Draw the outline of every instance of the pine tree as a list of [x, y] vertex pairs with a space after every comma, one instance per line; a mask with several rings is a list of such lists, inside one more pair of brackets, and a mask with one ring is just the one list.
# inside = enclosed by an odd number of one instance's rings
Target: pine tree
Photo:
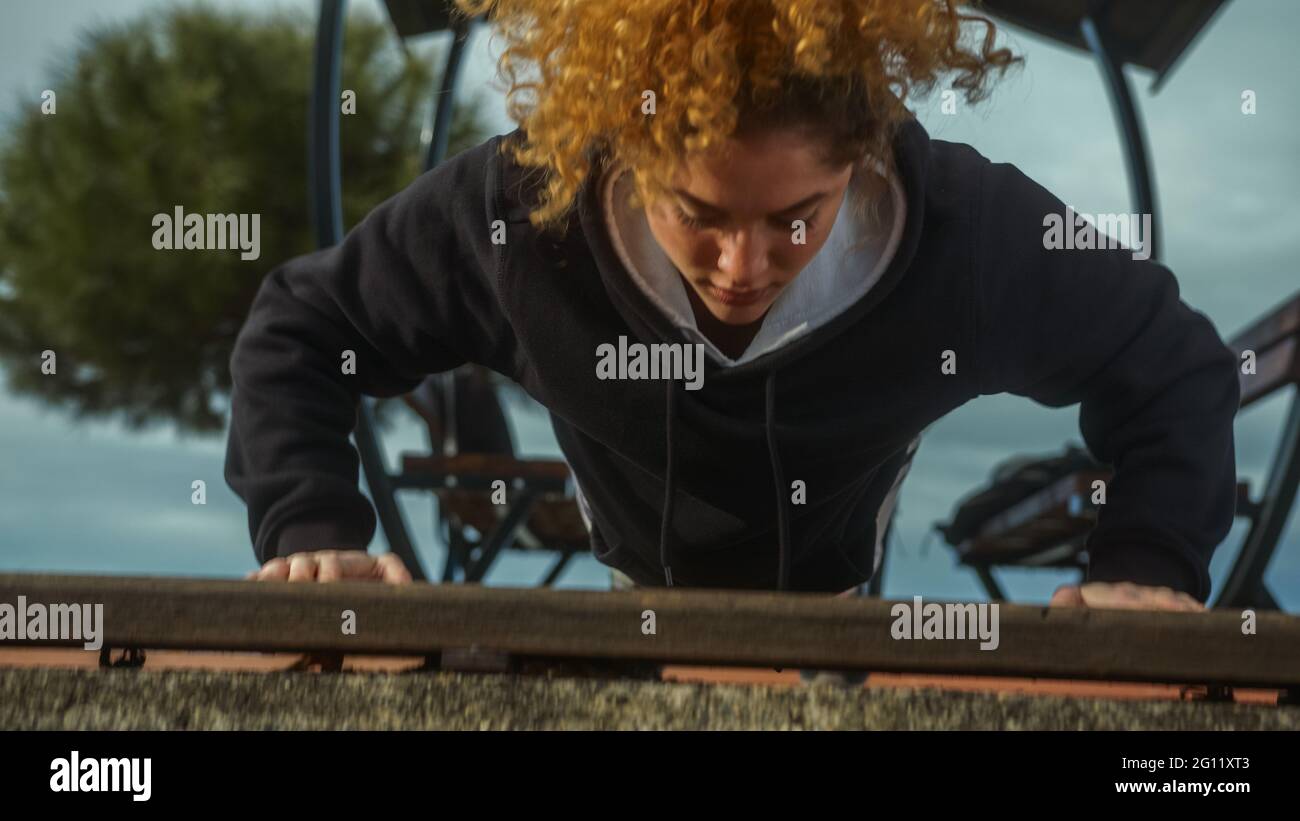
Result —
[[[42, 113], [40, 98], [22, 103], [0, 148], [0, 361], [8, 375], [8, 390], [68, 409], [79, 418], [120, 414], [133, 429], [168, 420], [187, 432], [214, 431], [223, 427], [229, 403], [231, 348], [262, 278], [281, 261], [315, 249], [308, 203], [306, 144], [315, 20], [282, 12], [253, 16], [199, 6], [151, 12], [147, 18], [90, 31], [48, 84], [57, 95], [54, 115]], [[340, 137], [345, 225], [354, 225], [374, 206], [410, 183], [420, 171], [419, 137], [437, 88], [431, 48], [404, 49], [385, 22], [354, 13], [347, 25], [341, 87], [356, 92], [356, 114], [341, 116]], [[190, 213], [261, 214], [261, 258], [242, 262], [238, 251], [157, 251], [151, 245], [151, 218], [178, 205]], [[477, 99], [459, 105], [448, 155], [482, 142], [486, 135], [477, 114]], [[41, 352], [56, 351], [58, 376], [42, 375]]]

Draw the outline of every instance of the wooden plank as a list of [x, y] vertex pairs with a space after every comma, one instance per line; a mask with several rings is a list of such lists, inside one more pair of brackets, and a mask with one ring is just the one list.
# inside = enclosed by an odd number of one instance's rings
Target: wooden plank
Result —
[[1246, 407], [1270, 395], [1278, 389], [1300, 381], [1300, 356], [1296, 356], [1300, 337], [1300, 293], [1297, 293], [1269, 314], [1257, 320], [1230, 340], [1228, 344], [1239, 356], [1246, 350], [1254, 350], [1256, 357], [1256, 374], [1242, 374], [1239, 367], [1239, 379], [1241, 387], [1241, 409]]
[[[638, 660], [685, 664], [865, 669], [875, 671], [1290, 687], [1300, 686], [1300, 618], [1272, 612], [1258, 612], [1255, 635], [1243, 635], [1239, 610], [1223, 610], [1204, 614], [1051, 608], [1002, 604], [998, 610], [998, 648], [982, 651], [979, 640], [894, 640], [892, 602], [802, 593], [661, 589], [622, 592], [489, 588], [473, 585], [384, 585], [369, 583], [302, 584], [217, 580], [0, 574], [0, 604], [15, 605], [20, 594], [29, 603], [98, 603], [104, 606], [103, 634], [106, 645], [161, 649], [346, 652], [356, 654], [425, 655], [449, 648], [479, 648], [527, 657]], [[344, 609], [356, 613], [357, 635], [342, 635], [341, 619]], [[643, 613], [654, 610], [656, 633], [642, 634]], [[76, 645], [75, 641], [45, 641], [38, 644]]]
[[407, 473], [431, 474], [441, 476], [446, 475], [482, 478], [490, 480], [504, 480], [508, 484], [515, 479], [551, 480], [561, 482], [568, 480], [570, 472], [567, 463], [561, 460], [521, 460], [498, 454], [464, 453], [451, 457], [431, 456], [408, 454], [403, 455], [403, 471]]
[[1287, 386], [1300, 382], [1300, 343], [1293, 337], [1257, 355], [1255, 373], [1242, 373], [1239, 368], [1238, 376], [1241, 395], [1239, 407], [1243, 409], [1271, 395], [1276, 391]]
[[1230, 340], [1227, 345], [1239, 354], [1248, 349], [1254, 350], [1258, 356], [1269, 348], [1289, 338], [1300, 337], [1300, 291], [1273, 311], [1257, 320]]

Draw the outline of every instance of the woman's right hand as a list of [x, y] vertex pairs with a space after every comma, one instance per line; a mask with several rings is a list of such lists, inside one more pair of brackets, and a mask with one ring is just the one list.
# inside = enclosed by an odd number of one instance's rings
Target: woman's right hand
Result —
[[374, 556], [360, 550], [322, 550], [297, 553], [269, 560], [259, 569], [251, 572], [244, 578], [257, 581], [330, 582], [345, 580], [361, 580], [378, 581], [390, 584], [406, 584], [412, 582], [412, 577], [398, 556], [392, 552]]

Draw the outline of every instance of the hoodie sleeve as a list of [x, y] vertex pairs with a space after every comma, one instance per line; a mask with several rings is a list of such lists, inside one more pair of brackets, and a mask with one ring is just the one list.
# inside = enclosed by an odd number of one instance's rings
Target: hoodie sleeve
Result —
[[1089, 581], [1122, 581], [1173, 588], [1205, 601], [1210, 591], [1209, 563], [1212, 553], [1230, 530], [1235, 512], [1236, 482], [1233, 423], [1240, 399], [1236, 356], [1223, 342], [1209, 319], [1180, 300], [1178, 283], [1169, 268], [1123, 249], [1045, 249], [1045, 215], [1066, 215], [1066, 205], [1011, 164], [985, 164], [974, 240], [977, 282], [976, 357], [980, 394], [1011, 392], [1055, 408], [1079, 403], [1079, 430], [1094, 457], [1115, 467], [1097, 523], [1089, 538]]
[[250, 534], [258, 561], [309, 549], [366, 549], [375, 529], [374, 510], [358, 488], [358, 454], [348, 438], [356, 423], [360, 393], [384, 398], [409, 392], [428, 374], [449, 370], [469, 361], [483, 362], [507, 335], [486, 271], [492, 270], [484, 179], [485, 165], [497, 143], [495, 138], [446, 161], [373, 210], [338, 246], [297, 257], [274, 269], [263, 281], [236, 341], [230, 361], [233, 384], [225, 479], [247, 506]]

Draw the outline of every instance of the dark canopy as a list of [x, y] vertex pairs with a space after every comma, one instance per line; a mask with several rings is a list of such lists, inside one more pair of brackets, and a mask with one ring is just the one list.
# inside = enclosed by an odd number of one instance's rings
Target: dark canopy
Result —
[[[982, 0], [985, 10], [1010, 23], [1080, 50], [1089, 51], [1080, 30], [1080, 23], [1090, 8], [1099, 8], [1097, 22], [1108, 35], [1108, 48], [1117, 60], [1151, 69], [1157, 74], [1155, 85], [1159, 86], [1174, 64], [1226, 0], [1115, 0], [1111, 3], [1092, 0]], [[450, 26], [450, 2], [446, 0], [384, 0], [395, 30], [403, 38], [446, 29]]]
[[1155, 87], [1161, 85], [1173, 66], [1226, 0], [1122, 0], [1101, 4], [1093, 0], [983, 0], [982, 7], [1002, 20], [1053, 40], [1084, 51], [1090, 51], [1081, 32], [1081, 23], [1091, 8], [1099, 8], [1095, 20], [1107, 36], [1107, 47], [1116, 60], [1150, 69], [1156, 73]]
[[398, 36], [405, 38], [432, 32], [445, 30], [451, 26], [451, 2], [447, 0], [383, 0]]

